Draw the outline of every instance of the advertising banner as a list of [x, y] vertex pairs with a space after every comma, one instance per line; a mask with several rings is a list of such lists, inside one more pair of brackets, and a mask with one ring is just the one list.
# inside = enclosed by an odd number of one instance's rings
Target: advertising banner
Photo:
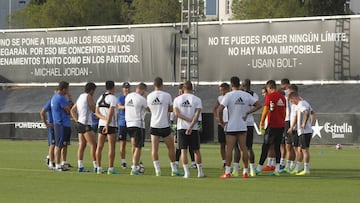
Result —
[[[200, 23], [198, 27], [199, 73], [199, 81], [207, 82], [228, 80], [231, 76], [236, 75], [258, 81], [265, 81], [270, 78], [277, 80], [284, 78], [289, 78], [293, 80], [327, 81], [343, 79], [360, 79], [360, 59], [357, 55], [360, 51], [360, 19], [355, 17], [340, 18], [321, 18], [274, 21], [246, 22], [241, 21], [221, 23]], [[170, 25], [145, 25], [141, 27], [100, 27], [89, 29], [84, 28], [46, 30], [42, 29], [26, 30], [19, 32], [3, 31], [0, 35], [0, 81], [19, 83], [36, 83], [57, 82], [64, 80], [75, 83], [89, 81], [102, 82], [107, 80], [124, 81], [138, 81], [151, 82], [156, 75], [162, 77], [166, 82], [179, 81], [180, 32], [178, 26]]]
[[[201, 66], [199, 75], [203, 81], [225, 81], [233, 75], [239, 75], [243, 78], [250, 78], [254, 80], [266, 81], [270, 78], [278, 80], [285, 78], [293, 78], [297, 80], [335, 80], [334, 60], [348, 60], [343, 57], [349, 57], [351, 63], [344, 66], [351, 69], [350, 77], [360, 76], [360, 61], [356, 54], [360, 52], [360, 41], [357, 37], [360, 33], [360, 23], [359, 19], [352, 19], [341, 23], [348, 23], [349, 30], [339, 28], [337, 20], [321, 20], [286, 22], [275, 22], [231, 24], [213, 25], [203, 25], [199, 27], [199, 44], [200, 62]], [[343, 58], [339, 58], [339, 55], [335, 55], [335, 52], [341, 52]], [[335, 45], [340, 46], [335, 51]]]
[[[312, 126], [313, 132], [311, 143], [314, 144], [330, 145], [335, 144], [360, 144], [359, 134], [360, 135], [358, 122], [360, 124], [360, 114], [335, 114], [316, 114], [316, 121], [314, 126]], [[40, 120], [39, 113], [16, 113], [18, 114], [1, 113], [0, 118], [2, 118], [0, 124], [1, 134], [0, 139], [26, 139], [30, 140], [37, 139], [47, 139], [46, 131], [46, 127]], [[217, 142], [217, 127], [214, 121], [213, 114], [209, 113], [202, 114], [203, 119], [202, 126], [203, 129], [200, 133], [202, 142]], [[254, 143], [261, 144], [263, 141], [263, 136], [261, 136], [258, 126], [258, 122], [260, 118], [260, 114], [256, 114], [254, 115], [256, 123], [254, 123]], [[150, 141], [150, 131], [149, 127], [150, 119], [150, 114], [148, 113], [145, 118], [146, 122], [146, 139]], [[75, 126], [73, 124], [72, 129], [72, 139], [77, 139]]]
[[64, 31], [5, 33], [0, 34], [0, 75], [10, 81], [19, 83], [42, 82], [57, 82], [62, 80], [66, 80], [70, 82], [80, 82], [93, 81], [97, 82], [109, 80], [122, 81], [152, 81], [153, 77], [159, 76], [171, 79], [172, 75], [174, 48], [173, 38], [174, 28], [163, 28], [134, 28], [86, 30], [78, 30]]

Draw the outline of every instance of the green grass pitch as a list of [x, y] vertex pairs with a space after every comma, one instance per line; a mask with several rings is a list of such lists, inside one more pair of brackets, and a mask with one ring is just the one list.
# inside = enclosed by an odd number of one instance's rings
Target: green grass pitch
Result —
[[[360, 151], [358, 147], [344, 146], [342, 150], [336, 150], [334, 146], [311, 146], [311, 175], [303, 177], [284, 175], [277, 177], [272, 177], [267, 173], [245, 179], [240, 178], [220, 179], [219, 176], [224, 172], [221, 168], [218, 144], [201, 144], [204, 171], [207, 177], [200, 179], [196, 178], [197, 173], [196, 169], [191, 169], [191, 179], [170, 176], [170, 167], [164, 143], [160, 145], [160, 162], [162, 170], [162, 177], [155, 177], [150, 154], [150, 143], [146, 143], [141, 158], [145, 165], [146, 170], [144, 176], [129, 176], [130, 169], [123, 170], [119, 168], [120, 160], [119, 155], [116, 156], [116, 168], [122, 173], [118, 175], [97, 175], [93, 173], [76, 173], [76, 167], [77, 163], [76, 159], [77, 143], [73, 142], [69, 147], [68, 160], [74, 167], [70, 172], [56, 172], [47, 169], [44, 160], [47, 150], [47, 141], [18, 141], [0, 140], [0, 202], [74, 202], [78, 203], [101, 202], [259, 202], [263, 203], [280, 202], [360, 202]], [[92, 169], [89, 157], [89, 151], [87, 147], [84, 163], [86, 168]], [[260, 146], [255, 144], [256, 160], [259, 158]], [[107, 151], [104, 151], [103, 156], [104, 161], [103, 166], [107, 167]], [[127, 163], [131, 164], [130, 151], [128, 146], [127, 155]]]

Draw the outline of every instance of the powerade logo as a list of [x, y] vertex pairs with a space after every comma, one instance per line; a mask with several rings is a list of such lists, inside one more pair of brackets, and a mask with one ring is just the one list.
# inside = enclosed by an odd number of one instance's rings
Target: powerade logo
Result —
[[15, 127], [15, 128], [28, 129], [46, 128], [46, 125], [44, 123], [36, 122], [16, 122], [14, 123]]
[[340, 125], [334, 123], [326, 122], [325, 121], [324, 127], [323, 125], [325, 133], [330, 133], [332, 134], [332, 138], [344, 138], [346, 133], [352, 133], [353, 131], [352, 125], [350, 125], [347, 123], [343, 123]]

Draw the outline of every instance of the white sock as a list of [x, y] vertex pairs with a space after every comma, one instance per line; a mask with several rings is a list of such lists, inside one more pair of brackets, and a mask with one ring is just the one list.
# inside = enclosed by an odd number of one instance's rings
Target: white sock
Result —
[[222, 160], [222, 163], [225, 164], [227, 162], [224, 160]]
[[271, 166], [272, 162], [272, 158], [270, 157], [268, 157], [267, 160], [267, 166]]
[[170, 164], [172, 172], [177, 172], [178, 170], [177, 166], [175, 162], [171, 162]]
[[295, 167], [295, 163], [296, 162], [292, 161], [290, 163], [290, 169], [293, 169]]
[[122, 159], [122, 161], [121, 159], [122, 163], [126, 163], [126, 159]]
[[243, 174], [247, 173], [248, 175], [248, 168], [244, 168], [243, 170]]
[[295, 170], [300, 171], [301, 169], [301, 164], [303, 163], [299, 162], [296, 162]]
[[286, 165], [284, 164], [285, 162], [285, 160], [286, 159], [282, 158], [280, 160], [280, 165], [282, 166]]
[[62, 165], [60, 164], [56, 164], [56, 169], [60, 169]]
[[271, 166], [275, 166], [276, 164], [276, 158], [275, 157], [271, 157]]
[[310, 164], [308, 163], [304, 163], [304, 171], [309, 172], [310, 170]]
[[260, 172], [262, 171], [263, 166], [259, 164], [260, 165], [258, 165], [256, 170]]
[[194, 162], [192, 162], [192, 165], [197, 164]]
[[250, 171], [254, 171], [255, 169], [255, 164], [254, 163], [250, 163]]
[[100, 166], [97, 167], [97, 172], [102, 172], [102, 167]]
[[93, 168], [96, 168], [97, 166], [97, 162], [95, 161], [93, 161]]
[[241, 164], [237, 163], [234, 163], [233, 166], [233, 171], [238, 172], [239, 170], [239, 165]]
[[230, 174], [231, 172], [231, 167], [230, 166], [226, 166], [225, 169], [225, 174]]
[[156, 173], [160, 173], [160, 168], [159, 161], [157, 160], [155, 161], [153, 161], [153, 163], [155, 170]]
[[62, 161], [61, 165], [65, 165], [67, 162], [66, 161]]
[[113, 171], [115, 169], [113, 167], [109, 167], [108, 170], [109, 171]]
[[196, 164], [197, 166], [198, 173], [198, 177], [204, 176], [203, 175], [202, 164], [200, 163], [201, 164]]
[[83, 160], [78, 160], [78, 168], [83, 168]]
[[185, 177], [189, 177], [190, 176], [190, 172], [189, 168], [187, 164], [183, 164], [184, 174]]
[[292, 161], [288, 160], [287, 161], [285, 167], [286, 170], [289, 170], [290, 168], [290, 162]]
[[279, 172], [280, 168], [280, 164], [278, 162], [275, 167], [275, 172]]

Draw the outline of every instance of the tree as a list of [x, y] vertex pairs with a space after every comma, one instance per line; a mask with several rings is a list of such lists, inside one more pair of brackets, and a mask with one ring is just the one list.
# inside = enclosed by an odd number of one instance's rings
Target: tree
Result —
[[123, 1], [109, 0], [43, 0], [33, 0], [24, 9], [14, 12], [13, 18], [15, 25], [22, 25], [26, 28], [43, 27], [62, 27], [81, 26], [102, 25], [123, 24], [127, 23], [126, 12], [124, 5], [127, 4]]
[[158, 23], [172, 23], [180, 21], [180, 16], [181, 8], [180, 4], [178, 0], [137, 0], [132, 2], [133, 12], [131, 16], [135, 24]]
[[233, 17], [235, 19], [250, 19], [271, 18], [294, 17], [314, 16], [335, 15], [341, 15], [346, 14], [345, 4], [346, 0], [285, 0], [287, 1], [279, 0], [234, 0], [232, 5]]
[[304, 5], [307, 9], [307, 16], [318, 16], [337, 15], [341, 15], [346, 14], [345, 4], [346, 0], [304, 0]]
[[289, 0], [285, 1], [281, 0], [234, 0], [232, 4], [233, 19], [251, 19], [272, 18], [295, 17], [304, 16], [305, 13], [304, 8], [299, 0]]

